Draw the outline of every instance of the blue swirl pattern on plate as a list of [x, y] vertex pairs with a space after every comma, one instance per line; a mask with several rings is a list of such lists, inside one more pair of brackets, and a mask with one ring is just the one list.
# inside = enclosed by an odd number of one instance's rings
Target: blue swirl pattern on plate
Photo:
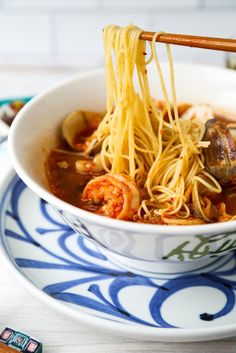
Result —
[[[0, 215], [2, 220], [1, 233], [2, 243], [12, 261], [19, 270], [39, 288], [55, 299], [85, 310], [89, 310], [89, 314], [125, 323], [161, 328], [182, 327], [170, 321], [165, 313], [165, 308], [169, 300], [187, 290], [191, 290], [198, 286], [218, 291], [224, 296], [224, 303], [218, 311], [210, 313], [206, 302], [206, 310], [198, 314], [199, 322], [209, 323], [232, 313], [235, 308], [236, 274], [236, 259], [234, 254], [225, 258], [217, 258], [212, 264], [201, 270], [185, 273], [170, 277], [161, 275], [158, 280], [127, 272], [108, 261], [95, 245], [73, 231], [69, 226], [65, 224], [52, 207], [32, 193], [16, 175], [11, 181], [6, 189], [1, 202]], [[127, 303], [126, 297], [141, 292], [142, 304], [135, 309]], [[82, 232], [87, 228], [81, 222]]]

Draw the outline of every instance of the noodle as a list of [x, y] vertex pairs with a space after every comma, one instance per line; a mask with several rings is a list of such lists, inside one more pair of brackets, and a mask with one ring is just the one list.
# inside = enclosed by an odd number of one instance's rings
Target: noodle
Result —
[[[213, 177], [207, 176], [211, 183], [205, 181], [199, 174], [204, 172], [204, 166], [199, 156], [202, 152], [202, 148], [207, 147], [209, 143], [202, 140], [205, 130], [204, 124], [195, 119], [185, 121], [180, 119], [178, 113], [173, 64], [170, 46], [166, 44], [170, 73], [171, 93], [173, 106], [172, 110], [156, 48], [156, 39], [160, 33], [155, 33], [151, 46], [151, 57], [145, 62], [146, 48], [146, 42], [138, 40], [142, 30], [132, 25], [122, 28], [110, 25], [104, 29], [104, 41], [106, 64], [106, 78], [107, 112], [105, 117], [99, 126], [95, 134], [98, 141], [102, 141], [101, 158], [104, 169], [108, 172], [115, 173], [123, 173], [129, 175], [137, 184], [140, 188], [145, 187], [150, 198], [142, 201], [138, 214], [140, 218], [156, 215], [162, 217], [163, 222], [169, 224], [188, 224], [187, 218], [190, 214], [189, 203], [193, 197], [206, 220], [198, 194], [197, 184], [201, 183], [210, 190], [216, 192], [221, 192], [221, 187]], [[155, 105], [150, 93], [147, 71], [147, 65], [153, 60], [156, 66], [163, 94], [169, 121], [165, 121], [162, 113]], [[134, 87], [134, 75], [138, 77], [138, 90]]]

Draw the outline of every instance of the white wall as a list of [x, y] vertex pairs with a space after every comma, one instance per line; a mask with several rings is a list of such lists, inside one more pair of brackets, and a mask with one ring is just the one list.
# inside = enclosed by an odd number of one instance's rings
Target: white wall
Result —
[[[86, 0], [0, 0], [0, 65], [21, 65], [32, 66], [36, 65], [71, 66], [100, 66], [103, 62], [102, 29], [106, 24], [113, 23], [123, 25], [131, 22], [138, 25], [147, 30], [195, 34], [203, 35], [228, 37], [236, 35], [236, 0]], [[211, 51], [176, 47], [173, 52], [176, 60], [197, 62], [218, 65], [224, 65], [224, 53]], [[160, 45], [160, 52], [163, 53], [163, 45]]]

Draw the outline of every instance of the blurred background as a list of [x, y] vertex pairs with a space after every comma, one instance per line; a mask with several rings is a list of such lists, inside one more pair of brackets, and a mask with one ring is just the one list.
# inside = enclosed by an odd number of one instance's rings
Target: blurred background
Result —
[[[231, 37], [236, 34], [236, 0], [231, 0], [0, 0], [0, 65], [6, 67], [12, 66], [31, 67], [39, 66], [76, 68], [101, 66], [103, 61], [102, 28], [107, 24], [113, 23], [123, 25], [131, 22], [147, 30], [194, 34], [214, 36]], [[215, 65], [224, 65], [225, 53], [185, 48], [174, 48], [174, 60]], [[160, 52], [164, 47], [160, 45]]]
[[[47, 87], [87, 69], [104, 66], [102, 35], [102, 28], [109, 23], [124, 25], [132, 23], [137, 25], [146, 30], [228, 37], [236, 37], [236, 0], [0, 0], [0, 98], [27, 95], [31, 95]], [[175, 61], [181, 61], [220, 66], [225, 66], [226, 60], [226, 54], [221, 52], [172, 46]], [[166, 59], [164, 45], [159, 43], [158, 47], [161, 61]]]

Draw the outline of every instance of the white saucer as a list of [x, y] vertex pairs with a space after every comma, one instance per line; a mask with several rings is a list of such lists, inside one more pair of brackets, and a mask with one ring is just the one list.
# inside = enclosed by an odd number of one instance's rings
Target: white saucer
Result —
[[55, 210], [30, 191], [16, 175], [10, 173], [2, 183], [1, 194], [0, 215], [1, 223], [0, 227], [1, 255], [12, 272], [25, 287], [36, 297], [49, 306], [83, 323], [114, 333], [134, 338], [161, 341], [195, 341], [217, 339], [236, 335], [236, 306], [235, 302], [236, 284], [236, 254], [231, 254], [226, 257], [216, 258], [211, 264], [191, 272], [178, 273], [174, 275], [160, 274], [159, 278], [153, 279], [125, 271], [117, 265], [109, 261], [103, 253], [87, 240], [75, 234], [62, 220]]

